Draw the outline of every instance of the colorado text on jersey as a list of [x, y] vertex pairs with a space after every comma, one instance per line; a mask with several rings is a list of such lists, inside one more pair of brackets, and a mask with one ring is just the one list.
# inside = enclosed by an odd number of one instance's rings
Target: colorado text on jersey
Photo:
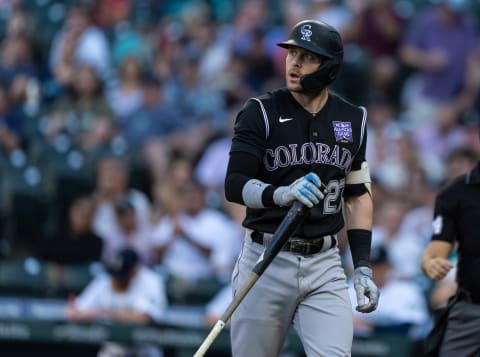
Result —
[[348, 173], [352, 160], [352, 153], [347, 148], [334, 145], [333, 150], [326, 144], [318, 142], [307, 142], [298, 147], [298, 144], [289, 144], [288, 147], [282, 145], [278, 146], [274, 149], [267, 149], [263, 160], [265, 168], [269, 171], [274, 171], [279, 168], [296, 165], [305, 164], [325, 164], [334, 166]]

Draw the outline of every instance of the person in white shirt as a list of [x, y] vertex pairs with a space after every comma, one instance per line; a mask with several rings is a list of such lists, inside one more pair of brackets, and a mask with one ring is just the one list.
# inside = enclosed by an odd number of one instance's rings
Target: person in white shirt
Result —
[[88, 5], [77, 4], [70, 8], [66, 17], [63, 27], [55, 34], [50, 52], [49, 65], [57, 81], [62, 84], [67, 84], [71, 83], [75, 69], [75, 65], [80, 63], [90, 65], [94, 67], [97, 74], [105, 81], [110, 81], [112, 76], [112, 69], [109, 44], [105, 33], [99, 28], [94, 25], [91, 20], [90, 11]]
[[[165, 314], [168, 304], [165, 286], [160, 275], [141, 264], [139, 257], [135, 250], [128, 248], [118, 252], [106, 266], [107, 273], [102, 273], [96, 276], [86, 287], [77, 298], [68, 303], [65, 313], [67, 319], [75, 321], [107, 321], [131, 324], [146, 324], [160, 321]], [[155, 357], [162, 356], [162, 351], [154, 346], [147, 345], [135, 346], [127, 346], [122, 344], [107, 342], [101, 348], [98, 354], [99, 357], [114, 356], [132, 356]], [[117, 352], [126, 354], [111, 354]]]
[[93, 219], [93, 229], [96, 234], [103, 238], [110, 236], [116, 232], [118, 228], [118, 224], [115, 215], [115, 203], [124, 196], [128, 196], [135, 208], [135, 212], [139, 225], [144, 226], [148, 226], [150, 218], [150, 203], [146, 194], [138, 189], [129, 187], [129, 168], [124, 159], [112, 155], [101, 158], [97, 164], [96, 179], [96, 184], [93, 196], [95, 203], [95, 211]]
[[192, 181], [177, 188], [173, 194], [177, 196], [178, 211], [164, 215], [153, 228], [153, 241], [159, 256], [158, 260], [173, 276], [181, 278], [187, 281], [194, 281], [200, 278], [206, 278], [218, 276], [230, 276], [236, 255], [240, 249], [240, 242], [241, 232], [237, 223], [221, 212], [207, 207], [205, 201], [205, 189], [197, 182]]
[[128, 247], [135, 249], [139, 255], [141, 262], [149, 266], [153, 264], [155, 256], [152, 251], [153, 245], [151, 225], [142, 224], [136, 213], [136, 208], [131, 198], [128, 195], [121, 198], [115, 203], [114, 208], [116, 224], [112, 232], [103, 238], [102, 260], [107, 262], [111, 260], [114, 254], [121, 249]]

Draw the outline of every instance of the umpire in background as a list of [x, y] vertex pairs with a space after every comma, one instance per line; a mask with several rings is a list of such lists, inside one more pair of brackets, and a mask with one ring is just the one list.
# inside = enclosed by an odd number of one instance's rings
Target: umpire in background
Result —
[[480, 356], [480, 237], [479, 233], [480, 211], [480, 161], [471, 171], [458, 177], [440, 191], [435, 202], [432, 237], [423, 254], [421, 261], [421, 267], [425, 275], [434, 280], [439, 280], [445, 277], [449, 270], [453, 267], [448, 258], [453, 249], [457, 248], [457, 271], [456, 276], [457, 286], [457, 293], [451, 300], [448, 316], [444, 319], [446, 327], [442, 341], [439, 347], [439, 356], [447, 357], [454, 356]]
[[232, 275], [233, 294], [243, 287], [253, 267], [294, 201], [298, 200], [310, 208], [308, 215], [250, 291], [231, 318], [231, 341], [233, 356], [275, 357], [279, 354], [292, 321], [308, 356], [349, 356], [353, 338], [353, 317], [346, 279], [337, 245], [337, 233], [346, 225], [354, 266], [354, 282], [357, 298], [357, 309], [362, 312], [371, 312], [377, 307], [378, 290], [373, 281], [369, 262], [373, 205], [370, 190], [370, 174], [365, 158], [366, 136], [366, 109], [350, 103], [327, 89], [335, 79], [343, 60], [343, 45], [339, 33], [331, 26], [320, 21], [304, 20], [293, 27], [287, 40], [278, 45], [287, 49], [285, 78], [286, 86], [247, 101], [236, 118], [225, 184], [226, 199], [247, 206], [243, 224], [246, 230], [243, 248]]

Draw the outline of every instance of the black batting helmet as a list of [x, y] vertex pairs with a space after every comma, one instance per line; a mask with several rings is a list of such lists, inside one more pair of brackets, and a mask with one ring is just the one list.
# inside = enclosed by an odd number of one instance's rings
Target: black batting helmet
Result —
[[287, 49], [292, 46], [299, 47], [314, 53], [322, 57], [322, 62], [317, 71], [310, 74], [302, 76], [300, 82], [303, 88], [308, 91], [316, 92], [321, 90], [334, 81], [342, 63], [343, 59], [343, 45], [341, 37], [337, 30], [325, 22], [314, 20], [305, 20], [296, 24], [291, 31], [288, 40], [283, 42], [278, 43], [278, 45]]

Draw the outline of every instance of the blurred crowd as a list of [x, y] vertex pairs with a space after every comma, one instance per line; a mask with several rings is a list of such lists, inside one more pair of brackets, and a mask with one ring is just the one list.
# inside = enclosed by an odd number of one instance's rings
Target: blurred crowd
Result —
[[[101, 0], [95, 1], [9, 0], [0, 2], [0, 251], [3, 260], [31, 256], [60, 264], [74, 264], [91, 261], [109, 262], [125, 247], [136, 249], [140, 263], [148, 267], [160, 266], [186, 282], [209, 277], [228, 277], [241, 246], [243, 207], [224, 201], [223, 185], [234, 118], [246, 99], [282, 85], [285, 51], [275, 44], [287, 37], [290, 27], [301, 19], [313, 18], [332, 24], [342, 34], [345, 50], [344, 64], [332, 90], [368, 110], [368, 138], [367, 157], [373, 179], [375, 211], [373, 236], [375, 277], [382, 291], [379, 311], [369, 317], [357, 316], [356, 333], [362, 335], [383, 328], [399, 328], [418, 338], [428, 326], [430, 308], [444, 300], [429, 300], [433, 286], [420, 275], [420, 255], [430, 238], [434, 199], [439, 188], [475, 165], [480, 154], [478, 123], [480, 112], [480, 5], [474, 0], [245, 0], [241, 1], [199, 0]], [[348, 247], [343, 246], [346, 265], [350, 264]]]

